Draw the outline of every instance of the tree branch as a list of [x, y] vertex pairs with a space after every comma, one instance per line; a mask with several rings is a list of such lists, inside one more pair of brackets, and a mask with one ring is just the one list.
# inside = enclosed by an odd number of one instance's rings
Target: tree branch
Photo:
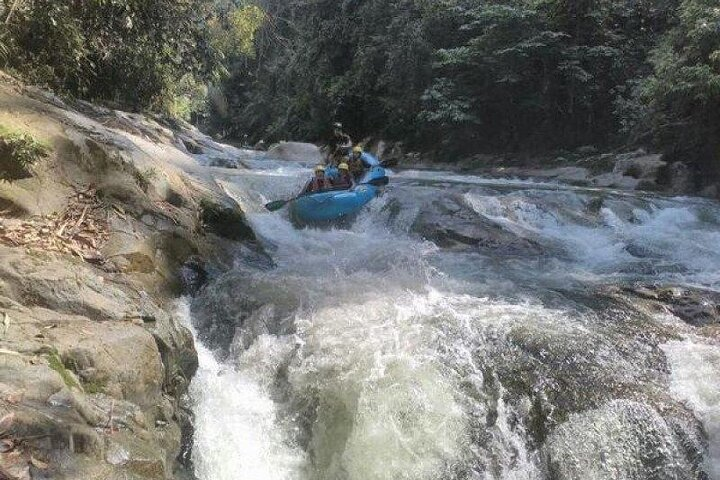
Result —
[[17, 8], [18, 7], [19, 7], [22, 1], [23, 0], [14, 0], [14, 1], [10, 8], [8, 12], [8, 14], [4, 22], [5, 25], [8, 25], [11, 19], [13, 14]]

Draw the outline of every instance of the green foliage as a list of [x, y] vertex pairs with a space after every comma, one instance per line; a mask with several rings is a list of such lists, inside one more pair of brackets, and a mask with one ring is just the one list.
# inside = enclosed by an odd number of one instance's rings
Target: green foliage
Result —
[[83, 390], [88, 394], [98, 394], [105, 393], [107, 386], [107, 382], [99, 380], [92, 380], [90, 381], [83, 381]]
[[591, 143], [608, 143], [621, 128], [623, 119], [614, 115], [611, 107], [617, 99], [618, 88], [643, 71], [642, 50], [650, 41], [644, 31], [644, 24], [658, 22], [642, 3], [543, 0], [539, 1], [508, 1], [499, 3], [459, 2], [453, 12], [460, 33], [450, 40], [450, 46], [436, 50], [436, 78], [423, 98], [424, 110], [420, 120], [433, 123], [441, 133], [437, 141], [461, 153], [470, 153], [479, 147], [490, 150], [566, 148]]
[[238, 6], [228, 4], [219, 9], [209, 22], [213, 46], [224, 55], [234, 57], [238, 56], [255, 57], [255, 42], [256, 34], [266, 20], [266, 12], [257, 5], [249, 4]]
[[129, 108], [167, 110], [178, 90], [178, 83], [188, 75], [200, 79], [210, 79], [217, 66], [217, 56], [207, 42], [204, 18], [213, 6], [206, 0], [92, 0], [77, 2], [60, 2], [52, 0], [27, 0], [18, 2], [5, 0], [6, 12], [13, 4], [15, 8], [0, 32], [8, 54], [4, 56], [5, 66], [18, 73], [27, 80], [88, 99], [114, 102]]
[[248, 134], [255, 139], [277, 140], [285, 138], [320, 139], [328, 135], [331, 121], [342, 121], [355, 139], [370, 135], [409, 142], [415, 148], [443, 152], [448, 158], [485, 151], [571, 148], [589, 144], [605, 144], [624, 139], [647, 109], [639, 100], [640, 81], [651, 73], [646, 56], [673, 19], [677, 0], [579, 0], [510, 0], [487, 2], [472, 0], [356, 0], [350, 3], [327, 0], [260, 0], [266, 19], [255, 37], [255, 51], [233, 65], [222, 89], [227, 100], [214, 128], [239, 137]]
[[0, 28], [0, 62], [6, 62], [9, 53], [7, 45], [7, 33]]
[[255, 36], [255, 53], [234, 64], [223, 87], [229, 110], [216, 128], [237, 136], [250, 133], [255, 139], [265, 138], [273, 140], [290, 137], [316, 139], [329, 135], [331, 120], [336, 119], [350, 125], [354, 133], [384, 130], [397, 137], [421, 135], [417, 130], [415, 118], [419, 112], [419, 99], [431, 75], [432, 48], [427, 39], [427, 31], [433, 27], [430, 12], [436, 3], [425, 0], [368, 0], [353, 2], [337, 2], [332, 0], [289, 2], [278, 0], [259, 1], [266, 14], [266, 20]]
[[321, 140], [329, 136], [332, 121], [341, 121], [356, 140], [371, 135], [407, 142], [413, 149], [432, 151], [449, 160], [481, 152], [571, 149], [590, 144], [599, 146], [641, 144], [659, 147], [672, 157], [696, 163], [702, 173], [720, 172], [720, 9], [716, 0], [292, 0], [85, 0], [77, 2], [46, 0], [0, 0], [0, 62], [32, 81], [85, 98], [116, 102], [126, 108], [151, 109], [188, 119], [225, 135], [269, 142], [282, 139]]
[[206, 84], [193, 75], [187, 74], [178, 81], [171, 84], [163, 98], [161, 106], [159, 110], [168, 114], [172, 117], [189, 121], [207, 114], [208, 88]]
[[678, 11], [679, 22], [666, 33], [650, 57], [655, 72], [644, 81], [638, 97], [648, 110], [649, 115], [639, 123], [640, 128], [649, 131], [654, 142], [666, 151], [672, 159], [695, 161], [704, 180], [720, 178], [720, 61], [720, 8], [715, 0], [683, 0]]
[[30, 175], [30, 169], [37, 161], [48, 156], [51, 150], [48, 145], [36, 139], [31, 135], [27, 133], [13, 130], [0, 125], [0, 181], [10, 181], [25, 178]]
[[61, 377], [66, 386], [70, 388], [80, 388], [80, 386], [71, 373], [67, 369], [59, 355], [56, 351], [52, 351], [47, 354], [48, 366], [52, 369], [56, 371]]

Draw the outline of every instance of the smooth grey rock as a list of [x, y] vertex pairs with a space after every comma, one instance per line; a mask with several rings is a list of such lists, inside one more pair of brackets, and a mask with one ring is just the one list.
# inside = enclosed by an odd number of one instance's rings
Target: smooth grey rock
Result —
[[638, 285], [640, 286], [624, 287], [625, 291], [644, 299], [659, 303], [673, 314], [690, 325], [697, 327], [720, 324], [720, 294], [710, 290], [680, 286], [674, 286]]
[[687, 457], [685, 444], [692, 440], [678, 435], [658, 412], [649, 405], [628, 400], [614, 400], [597, 409], [573, 415], [550, 435], [543, 450], [548, 469], [555, 480], [567, 480], [585, 478], [599, 480], [639, 480], [651, 478], [661, 480], [692, 480], [697, 478], [690, 473], [694, 470], [691, 459]]
[[591, 182], [594, 186], [632, 190], [636, 188], [640, 183], [640, 179], [629, 176], [626, 176], [619, 173], [613, 173], [605, 173], [592, 178]]
[[618, 156], [615, 165], [613, 169], [613, 173], [638, 179], [651, 180], [656, 180], [659, 176], [662, 169], [668, 164], [662, 160], [662, 155], [656, 154], [650, 155], [634, 156], [626, 154]]
[[537, 255], [543, 253], [543, 248], [529, 239], [521, 237], [506, 230], [501, 226], [478, 214], [465, 204], [461, 198], [455, 197], [447, 197], [432, 202], [424, 207], [412, 225], [412, 230], [443, 248], [460, 250], [471, 249], [482, 249], [503, 254], [522, 254]]
[[321, 163], [324, 161], [320, 148], [313, 144], [297, 142], [283, 142], [272, 146], [268, 151], [268, 156], [274, 158], [289, 161], [293, 161], [313, 163]]
[[670, 193], [677, 195], [689, 194], [695, 191], [695, 182], [693, 173], [686, 163], [680, 162], [673, 162], [668, 168], [666, 173], [669, 184], [669, 189]]

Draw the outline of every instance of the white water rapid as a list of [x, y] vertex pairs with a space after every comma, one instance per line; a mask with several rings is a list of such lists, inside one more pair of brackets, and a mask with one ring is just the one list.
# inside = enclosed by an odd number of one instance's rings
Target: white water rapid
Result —
[[217, 180], [240, 204], [274, 265], [263, 265], [239, 254], [235, 268], [213, 280], [196, 298], [185, 301], [179, 310], [195, 328], [201, 366], [190, 388], [195, 415], [194, 468], [199, 480], [349, 480], [720, 479], [720, 340], [712, 326], [691, 326], [673, 314], [641, 305], [625, 288], [659, 286], [717, 292], [720, 287], [720, 205], [707, 200], [639, 195], [520, 181], [493, 180], [438, 171], [406, 171], [394, 175], [390, 187], [348, 229], [296, 230], [283, 214], [263, 211], [264, 202], [293, 195], [308, 173], [308, 165], [259, 157], [243, 158], [250, 170], [216, 171]]

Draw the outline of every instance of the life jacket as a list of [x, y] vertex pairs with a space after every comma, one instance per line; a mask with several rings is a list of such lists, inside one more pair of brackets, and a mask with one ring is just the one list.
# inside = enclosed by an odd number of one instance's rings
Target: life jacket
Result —
[[344, 173], [340, 173], [338, 178], [335, 183], [335, 187], [338, 188], [351, 188], [353, 183], [351, 175], [348, 173], [342, 174]]
[[351, 158], [348, 163], [349, 163], [350, 172], [354, 175], [356, 175], [356, 176], [364, 171], [364, 163], [362, 162], [360, 158], [356, 159], [355, 158]]
[[320, 178], [315, 176], [311, 181], [309, 187], [309, 191], [316, 192], [327, 189], [332, 188], [332, 182], [328, 178], [324, 177]]

